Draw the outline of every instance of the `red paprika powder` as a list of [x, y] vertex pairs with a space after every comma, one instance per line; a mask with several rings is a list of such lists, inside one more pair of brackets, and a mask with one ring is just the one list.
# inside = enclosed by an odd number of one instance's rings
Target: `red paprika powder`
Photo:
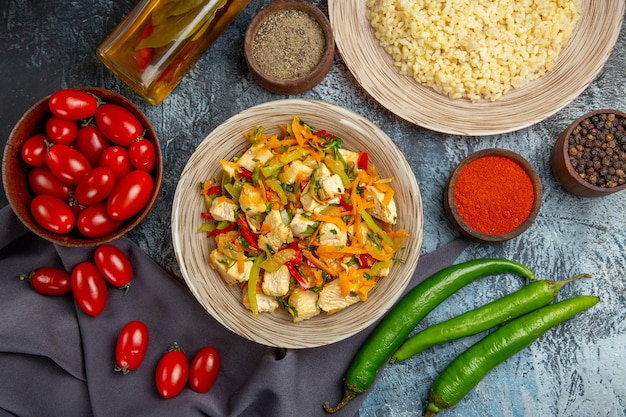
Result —
[[520, 226], [531, 214], [535, 198], [534, 187], [529, 175], [516, 161], [504, 156], [483, 156], [471, 162], [460, 171], [454, 189], [454, 202], [459, 215], [470, 228], [482, 233], [492, 235], [508, 233]]

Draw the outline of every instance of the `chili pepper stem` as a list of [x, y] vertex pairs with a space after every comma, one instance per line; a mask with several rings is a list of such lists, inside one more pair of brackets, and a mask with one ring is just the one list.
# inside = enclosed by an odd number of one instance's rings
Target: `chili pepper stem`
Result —
[[325, 402], [323, 405], [324, 410], [328, 413], [334, 413], [338, 411], [344, 407], [351, 399], [355, 398], [357, 394], [351, 392], [347, 390], [344, 393], [342, 400], [334, 407], [331, 407], [329, 403]]
[[582, 278], [592, 278], [592, 275], [587, 273], [582, 273], [557, 282], [555, 283], [558, 287], [559, 289], [569, 283], [579, 279]]

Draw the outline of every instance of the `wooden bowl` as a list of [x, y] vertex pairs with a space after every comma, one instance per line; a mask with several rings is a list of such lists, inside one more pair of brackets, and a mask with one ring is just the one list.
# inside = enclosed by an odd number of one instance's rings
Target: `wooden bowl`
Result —
[[[286, 348], [308, 348], [330, 344], [346, 338], [370, 326], [388, 311], [399, 298], [410, 281], [419, 258], [423, 236], [423, 208], [417, 181], [406, 159], [391, 139], [370, 121], [351, 111], [325, 102], [299, 99], [290, 99], [269, 102], [248, 109], [230, 118], [208, 135], [189, 159], [180, 177], [174, 197], [171, 220], [174, 251], [184, 280], [200, 304], [218, 321], [241, 337], [265, 345]], [[198, 230], [203, 221], [200, 214], [204, 210], [204, 201], [197, 189], [199, 182], [220, 177], [222, 170], [219, 160], [228, 160], [247, 149], [251, 145], [243, 135], [255, 126], [264, 127], [269, 134], [279, 133], [279, 126], [289, 124], [296, 114], [304, 122], [342, 138], [344, 149], [369, 152], [369, 160], [377, 169], [381, 178], [393, 177], [394, 197], [398, 211], [396, 228], [406, 230], [409, 236], [403, 248], [396, 255], [404, 260], [394, 264], [389, 275], [383, 278], [371, 292], [366, 302], [359, 302], [334, 314], [320, 314], [310, 319], [293, 323], [290, 315], [284, 311], [259, 314], [258, 319], [242, 305], [241, 290], [238, 285], [228, 285], [210, 265], [208, 259], [216, 243]]]
[[[525, 231], [532, 225], [540, 210], [542, 197], [542, 189], [539, 177], [533, 166], [520, 155], [509, 150], [497, 148], [492, 148], [475, 152], [462, 160], [452, 172], [445, 187], [443, 200], [445, 212], [453, 225], [463, 235], [475, 241], [482, 243], [500, 243], [515, 238]], [[459, 177], [464, 169], [472, 163], [486, 157], [505, 157], [517, 164], [513, 165], [516, 171], [520, 168], [524, 171], [529, 180], [519, 190], [524, 190], [534, 196], [532, 204], [526, 207], [518, 202], [517, 208], [524, 207], [523, 213], [528, 213], [525, 218], [520, 218], [516, 227], [503, 230], [490, 226], [490, 221], [494, 214], [507, 216], [511, 214], [504, 211], [500, 212], [496, 207], [489, 207], [494, 200], [482, 201], [481, 209], [489, 211], [489, 216], [481, 212], [483, 227], [470, 226], [459, 209], [460, 200], [455, 197], [455, 192]], [[489, 196], [497, 196], [499, 191], [505, 202], [514, 201], [515, 196], [507, 195], [504, 189], [500, 189], [497, 184], [488, 184]], [[497, 174], [503, 178], [507, 177], [506, 173], [510, 171], [497, 167]], [[494, 163], [488, 167], [496, 167]]]
[[[247, 28], [244, 41], [244, 54], [249, 70], [258, 84], [267, 90], [276, 94], [289, 95], [306, 92], [321, 82], [333, 64], [335, 45], [332, 31], [329, 21], [322, 11], [313, 5], [303, 0], [276, 0], [259, 11], [253, 18]], [[315, 19], [321, 28], [325, 39], [325, 49], [318, 64], [309, 72], [297, 78], [280, 78], [264, 71], [255, 57], [255, 39], [261, 27], [267, 22], [270, 17], [275, 16], [280, 12], [289, 10], [302, 11]]]
[[95, 238], [86, 237], [75, 229], [67, 234], [58, 234], [45, 229], [36, 222], [30, 211], [30, 204], [35, 195], [30, 189], [28, 182], [28, 173], [32, 167], [25, 163], [21, 155], [22, 144], [34, 134], [45, 132], [45, 125], [47, 120], [52, 114], [48, 105], [49, 96], [43, 98], [33, 105], [18, 121], [11, 133], [5, 147], [2, 164], [2, 173], [3, 183], [9, 204], [21, 222], [34, 233], [47, 240], [60, 245], [74, 247], [80, 247], [93, 246], [114, 240], [128, 232], [138, 225], [151, 210], [159, 196], [162, 182], [162, 162], [160, 145], [155, 131], [145, 114], [127, 98], [110, 90], [90, 87], [78, 87], [78, 89], [95, 95], [105, 102], [119, 105], [124, 107], [137, 117], [145, 129], [145, 137], [152, 142], [157, 153], [156, 164], [151, 172], [154, 182], [153, 190], [146, 206], [138, 213], [124, 222], [118, 229], [106, 235]]
[[[611, 114], [615, 115], [617, 120], [622, 120], [622, 126], [626, 131], [626, 113], [618, 110], [604, 109], [600, 109], [585, 114], [581, 116], [569, 125], [559, 136], [554, 146], [552, 154], [552, 168], [554, 176], [565, 189], [576, 196], [592, 198], [605, 196], [626, 189], [626, 183], [611, 187], [595, 185], [586, 179], [583, 179], [580, 172], [575, 169], [570, 158], [577, 158], [570, 155], [570, 147], [576, 146], [575, 137], [575, 129], [588, 119], [592, 121], [603, 115]], [[622, 144], [618, 143], [614, 149], [618, 149], [621, 153], [626, 152], [626, 135]], [[591, 173], [582, 173], [588, 178]], [[572, 146], [570, 139], [574, 141]], [[626, 162], [622, 158], [622, 164]]]

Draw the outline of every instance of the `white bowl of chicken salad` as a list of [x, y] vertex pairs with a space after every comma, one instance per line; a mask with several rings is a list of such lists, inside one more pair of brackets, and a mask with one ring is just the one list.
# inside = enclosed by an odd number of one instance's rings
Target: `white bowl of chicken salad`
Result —
[[388, 311], [408, 285], [418, 261], [423, 237], [423, 208], [417, 181], [406, 159], [390, 138], [370, 121], [351, 111], [325, 102], [290, 98], [259, 105], [233, 116], [208, 135], [189, 159], [177, 186], [172, 209], [172, 234], [175, 254], [184, 280], [196, 299], [215, 319], [240, 336], [264, 345], [286, 348], [305, 348], [321, 346], [342, 340], [368, 327]]

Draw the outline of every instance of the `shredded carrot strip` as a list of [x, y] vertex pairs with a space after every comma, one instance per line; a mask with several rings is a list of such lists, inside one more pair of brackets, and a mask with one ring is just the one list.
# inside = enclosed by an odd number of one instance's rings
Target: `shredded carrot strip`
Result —
[[302, 133], [303, 133], [303, 127], [300, 122], [300, 120], [297, 116], [293, 118], [292, 126], [292, 130], [295, 138], [299, 146], [305, 146], [306, 142], [306, 141]]
[[314, 214], [313, 217], [314, 220], [329, 223], [331, 223], [335, 225], [341, 230], [344, 232], [348, 230], [348, 226], [345, 223], [341, 218], [328, 215]]
[[245, 255], [243, 251], [239, 250], [238, 253], [237, 263], [238, 271], [239, 274], [243, 274], [245, 270]]
[[319, 259], [314, 256], [311, 252], [307, 250], [303, 250], [302, 252], [304, 257], [308, 259], [308, 260], [319, 268], [326, 272], [330, 275], [336, 278], [337, 274], [338, 273], [331, 268], [326, 264], [326, 263]]
[[390, 204], [391, 200], [393, 199], [394, 193], [393, 189], [386, 184], [377, 182], [377, 183], [374, 184], [375, 189], [376, 188], [384, 194], [383, 200], [382, 201], [382, 205], [386, 206]]

